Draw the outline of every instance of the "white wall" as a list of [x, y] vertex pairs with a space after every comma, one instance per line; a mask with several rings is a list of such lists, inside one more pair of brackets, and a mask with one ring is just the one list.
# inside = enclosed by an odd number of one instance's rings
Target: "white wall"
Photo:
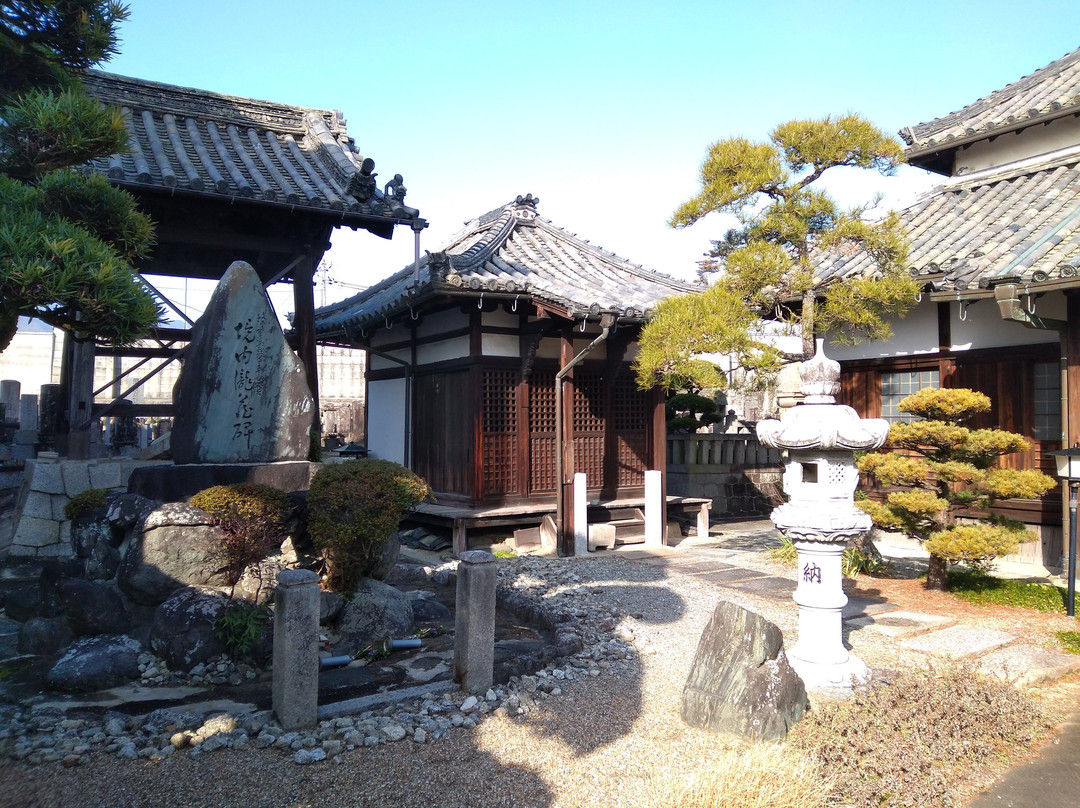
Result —
[[956, 152], [954, 173], [961, 175], [1077, 145], [1080, 141], [1080, 121], [1071, 116], [1053, 121], [1046, 125], [1039, 124], [1025, 129], [1018, 134], [1009, 133], [1001, 135], [992, 142], [982, 140]]
[[[950, 303], [950, 321], [953, 351], [1060, 342], [1059, 332], [1055, 330], [1043, 330], [1029, 328], [1020, 323], [1004, 320], [1000, 316], [996, 301], [988, 298], [968, 305], [965, 320], [959, 320], [960, 307], [958, 303]], [[1055, 295], [1048, 295], [1035, 303], [1035, 313], [1039, 316], [1061, 319], [1065, 318], [1065, 301], [1062, 292]]]
[[406, 379], [393, 379], [391, 380], [371, 381], [368, 385], [367, 444], [369, 452], [372, 456], [405, 464], [406, 392]]
[[937, 304], [924, 297], [923, 301], [911, 310], [906, 317], [892, 322], [893, 336], [885, 341], [874, 341], [864, 340], [853, 346], [844, 346], [831, 343], [831, 338], [826, 340], [825, 353], [829, 358], [839, 361], [856, 359], [877, 358], [934, 353], [938, 352]]

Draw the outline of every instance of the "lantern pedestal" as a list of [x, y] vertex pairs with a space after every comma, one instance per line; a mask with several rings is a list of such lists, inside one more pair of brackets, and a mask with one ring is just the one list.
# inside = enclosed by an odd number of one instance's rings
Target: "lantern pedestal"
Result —
[[834, 403], [839, 389], [840, 365], [824, 356], [819, 340], [818, 353], [800, 369], [804, 403], [792, 409], [782, 421], [762, 420], [756, 428], [762, 444], [788, 452], [782, 486], [790, 501], [775, 509], [770, 517], [779, 530], [792, 541], [798, 552], [798, 583], [793, 598], [799, 607], [799, 639], [787, 654], [790, 664], [802, 678], [808, 691], [841, 693], [868, 679], [867, 666], [843, 646], [842, 611], [848, 600], [842, 589], [842, 556], [848, 542], [868, 532], [873, 526], [869, 515], [855, 507], [853, 498], [859, 475], [852, 453], [883, 446], [890, 426], [882, 419], [860, 419], [852, 408]]

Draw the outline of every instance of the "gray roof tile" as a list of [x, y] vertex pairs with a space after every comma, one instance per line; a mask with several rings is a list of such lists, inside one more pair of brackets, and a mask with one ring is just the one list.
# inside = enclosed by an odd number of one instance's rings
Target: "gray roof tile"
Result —
[[377, 188], [372, 160], [363, 160], [347, 132], [341, 112], [280, 104], [118, 76], [89, 70], [83, 79], [88, 92], [103, 103], [121, 108], [131, 136], [129, 152], [94, 161], [92, 168], [120, 185], [233, 199], [248, 199], [330, 215], [343, 224], [362, 226], [373, 221], [415, 221], [420, 212], [405, 206], [399, 175], [383, 189]]
[[[909, 261], [914, 275], [935, 275], [944, 270], [944, 277], [934, 284], [938, 290], [962, 290], [985, 286], [1004, 276], [1018, 276], [1022, 282], [1033, 283], [1077, 277], [1080, 266], [1080, 155], [1074, 154], [1055, 163], [1034, 168], [1014, 169], [970, 179], [962, 177], [951, 180], [900, 213], [910, 241]], [[874, 264], [866, 254], [848, 257], [821, 255], [816, 263], [819, 282], [874, 272]]]
[[905, 127], [899, 133], [909, 147], [909, 158], [990, 137], [997, 133], [1014, 130], [1040, 122], [1080, 111], [1080, 48], [1025, 77], [955, 112], [912, 127]]
[[592, 308], [619, 313], [622, 318], [640, 322], [662, 298], [702, 288], [643, 268], [572, 235], [536, 214], [536, 201], [529, 194], [472, 220], [438, 252], [422, 257], [418, 285], [414, 281], [414, 269], [411, 265], [348, 300], [315, 311], [316, 335], [331, 337], [385, 323], [385, 319], [405, 310], [425, 296], [485, 291], [505, 295], [521, 294], [564, 310], [572, 317], [582, 317]]

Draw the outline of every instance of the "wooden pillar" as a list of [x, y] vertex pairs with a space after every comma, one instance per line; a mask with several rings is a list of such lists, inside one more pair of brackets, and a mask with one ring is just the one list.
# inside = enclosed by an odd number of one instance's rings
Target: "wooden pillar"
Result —
[[956, 370], [955, 360], [951, 356], [952, 347], [951, 326], [951, 302], [944, 301], [937, 303], [938, 340], [939, 344], [939, 384], [941, 388], [951, 388], [953, 384], [952, 377]]
[[1064, 448], [1069, 448], [1080, 441], [1080, 291], [1070, 290], [1067, 294], [1067, 326], [1062, 338], [1066, 374], [1065, 399], [1063, 408], [1065, 444]]
[[665, 397], [663, 389], [657, 386], [649, 391], [652, 416], [650, 426], [650, 438], [651, 450], [648, 468], [662, 471], [661, 494], [662, 509], [661, 520], [663, 543], [667, 545], [667, 506], [666, 502], [667, 492], [667, 443]]
[[[573, 480], [575, 471], [574, 432], [573, 428], [574, 374], [572, 369], [564, 378], [562, 384], [562, 446], [556, 448], [562, 452], [562, 472], [561, 479], [557, 480], [557, 490], [556, 494], [559, 499], [559, 511], [562, 517], [562, 524], [558, 525], [558, 546], [560, 555], [574, 555]], [[574, 359], [573, 331], [571, 327], [563, 330], [561, 334], [559, 368], [565, 367]]]
[[65, 332], [61, 375], [63, 411], [60, 431], [57, 437], [57, 450], [70, 459], [88, 459], [90, 455], [90, 431], [93, 420], [93, 392], [95, 357], [95, 348], [92, 341], [77, 342], [70, 333]]
[[321, 441], [321, 423], [319, 399], [317, 352], [314, 324], [314, 293], [313, 289], [315, 262], [311, 257], [305, 257], [293, 270], [293, 286], [295, 314], [293, 326], [298, 338], [298, 355], [305, 368], [306, 379], [314, 402], [316, 438]]

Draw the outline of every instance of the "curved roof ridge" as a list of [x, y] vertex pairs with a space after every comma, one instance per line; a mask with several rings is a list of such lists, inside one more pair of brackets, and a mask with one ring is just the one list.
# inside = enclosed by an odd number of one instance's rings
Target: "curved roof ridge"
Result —
[[909, 147], [909, 152], [917, 154], [925, 150], [985, 138], [997, 130], [1026, 126], [1049, 117], [1058, 117], [1075, 108], [1080, 108], [1080, 49], [1077, 49], [960, 109], [931, 120], [901, 129], [899, 133]]

